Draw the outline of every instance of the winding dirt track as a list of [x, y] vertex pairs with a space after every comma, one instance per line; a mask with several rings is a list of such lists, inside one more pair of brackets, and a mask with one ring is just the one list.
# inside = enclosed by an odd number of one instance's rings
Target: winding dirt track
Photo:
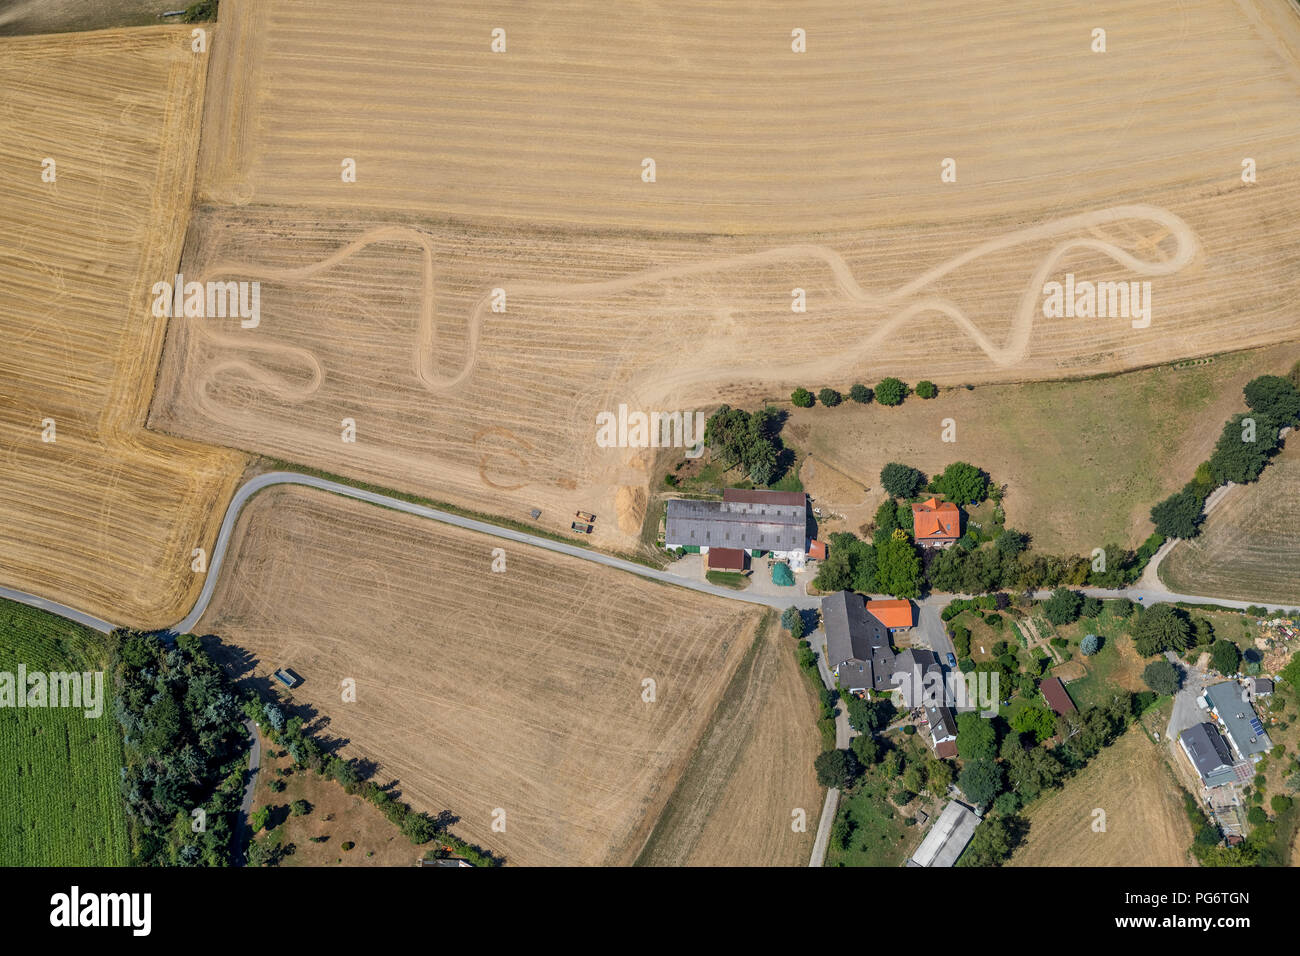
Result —
[[[871, 311], [891, 313], [852, 348], [849, 354], [861, 358], [880, 346], [893, 332], [919, 314], [933, 312], [944, 315], [1000, 368], [1017, 364], [1026, 358], [1044, 283], [1066, 256], [1079, 251], [1099, 252], [1140, 277], [1170, 276], [1194, 261], [1201, 245], [1191, 227], [1178, 216], [1154, 206], [1140, 204], [1119, 206], [1078, 214], [1018, 230], [987, 240], [885, 294], [864, 289], [839, 253], [823, 244], [796, 244], [731, 257], [708, 258], [682, 265], [644, 270], [612, 280], [574, 283], [507, 283], [507, 295], [540, 298], [595, 299], [681, 278], [800, 260], [818, 260], [828, 268], [841, 295]], [[1026, 286], [1013, 319], [1007, 343], [998, 345], [950, 300], [939, 296], [916, 296], [947, 275], [980, 258], [1021, 245], [1131, 220], [1154, 223], [1164, 230], [1148, 243], [1154, 251], [1165, 238], [1174, 238], [1174, 254], [1164, 259], [1144, 259], [1103, 238], [1075, 237], [1057, 243], [1040, 262]], [[301, 281], [327, 271], [371, 245], [397, 242], [417, 245], [423, 260], [421, 298], [416, 340], [412, 354], [412, 371], [430, 392], [447, 392], [462, 386], [475, 371], [482, 327], [492, 294], [487, 290], [477, 301], [468, 319], [469, 344], [462, 367], [451, 375], [439, 374], [435, 363], [438, 340], [438, 323], [435, 305], [434, 248], [428, 235], [410, 227], [390, 226], [373, 229], [318, 262], [289, 268], [225, 261], [214, 263], [201, 275], [201, 281], [231, 274], [254, 280]], [[196, 326], [202, 338], [228, 349], [289, 355], [301, 361], [312, 374], [307, 386], [276, 382], [274, 375], [247, 362], [229, 358], [198, 370], [198, 395], [206, 395], [204, 384], [229, 371], [239, 370], [280, 399], [301, 400], [319, 389], [323, 369], [310, 350], [278, 343], [256, 342], [250, 345], [247, 337], [216, 333], [201, 323]]]

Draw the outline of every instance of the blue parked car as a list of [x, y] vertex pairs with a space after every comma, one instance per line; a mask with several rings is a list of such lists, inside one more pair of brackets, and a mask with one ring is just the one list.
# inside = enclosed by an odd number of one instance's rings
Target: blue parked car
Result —
[[947, 653], [947, 662], [950, 667], [957, 667], [957, 662], [954, 655], [951, 653]]

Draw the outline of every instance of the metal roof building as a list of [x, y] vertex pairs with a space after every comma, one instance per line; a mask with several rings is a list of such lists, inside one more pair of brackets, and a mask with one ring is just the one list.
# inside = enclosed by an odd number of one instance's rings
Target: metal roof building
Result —
[[971, 809], [954, 799], [944, 809], [908, 862], [907, 866], [932, 867], [952, 867], [970, 841], [980, 820]]
[[1234, 681], [1226, 681], [1211, 686], [1205, 691], [1204, 699], [1225, 729], [1229, 741], [1238, 755], [1243, 758], [1253, 758], [1272, 749], [1273, 745], [1261, 722], [1250, 704], [1246, 702], [1243, 688]]
[[1206, 787], [1215, 787], [1234, 782], [1237, 778], [1233, 765], [1234, 761], [1227, 744], [1213, 723], [1203, 722], [1185, 729], [1179, 737], [1179, 743], [1197, 771]]
[[752, 552], [761, 551], [807, 553], [807, 496], [801, 493], [728, 490], [722, 502], [674, 499], [668, 501], [664, 544], [669, 548], [686, 547], [741, 549]]

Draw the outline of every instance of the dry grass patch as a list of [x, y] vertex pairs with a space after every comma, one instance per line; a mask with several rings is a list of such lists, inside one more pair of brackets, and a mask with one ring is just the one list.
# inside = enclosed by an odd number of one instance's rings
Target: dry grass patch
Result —
[[[891, 460], [908, 463], [933, 476], [954, 460], [968, 460], [1010, 487], [1004, 502], [1008, 525], [1032, 534], [1035, 550], [1085, 554], [1110, 542], [1136, 548], [1151, 532], [1150, 507], [1184, 485], [1200, 462], [1208, 458], [1228, 416], [1245, 408], [1241, 390], [1248, 380], [1265, 373], [1283, 374], [1295, 363], [1296, 346], [1284, 346], [1216, 356], [1210, 364], [1181, 368], [1165, 366], [1109, 377], [1058, 383], [1044, 382], [945, 390], [928, 402], [912, 395], [898, 408], [848, 403], [835, 408], [793, 409], [786, 430], [791, 441], [810, 452], [822, 470], [805, 468], [804, 485], [822, 509], [869, 521], [884, 494], [879, 482], [880, 469]], [[942, 442], [943, 419], [956, 421], [956, 443]], [[862, 521], [827, 524], [830, 530], [856, 530]]]
[[1300, 604], [1300, 523], [1300, 442], [1294, 433], [1255, 483], [1231, 489], [1206, 519], [1200, 537], [1177, 544], [1159, 565], [1160, 581], [1177, 593], [1206, 595], [1268, 603]]
[[[0, 235], [7, 237], [0, 253], [0, 337], [8, 344], [0, 358], [5, 397], [0, 406], [3, 481], [0, 485], [0, 564], [3, 582], [125, 624], [154, 627], [172, 624], [189, 608], [203, 580], [190, 570], [192, 548], [210, 548], [223, 507], [243, 466], [239, 454], [147, 432], [143, 426], [167, 323], [150, 315], [151, 285], [170, 276], [178, 259], [190, 202], [205, 62], [190, 51], [188, 31], [166, 28], [0, 40]], [[41, 182], [41, 160], [55, 159], [57, 182]], [[56, 442], [42, 441], [44, 420], [53, 419]]]
[[[200, 629], [250, 652], [259, 678], [288, 665], [306, 679], [292, 697], [329, 718], [326, 733], [348, 741], [343, 754], [377, 762], [379, 780], [398, 779], [404, 797], [416, 810], [455, 812], [457, 835], [523, 864], [614, 864], [631, 862], [646, 838], [754, 635], [762, 609], [665, 586], [547, 552], [506, 544], [507, 572], [491, 573], [492, 550], [500, 541], [319, 492], [276, 487], [250, 501], [234, 534], [229, 565]], [[356, 681], [356, 703], [341, 703], [341, 681]], [[656, 703], [641, 700], [645, 678], [656, 681]], [[506, 831], [490, 829], [496, 808], [506, 810]]]
[[[1061, 788], [1031, 805], [1024, 814], [1031, 824], [1024, 844], [1013, 854], [1008, 866], [1185, 866], [1193, 835], [1182, 806], [1182, 792], [1162, 756], [1162, 749], [1137, 728], [1131, 728], [1112, 745], [1102, 750], [1080, 773]], [[1093, 832], [1094, 809], [1105, 810], [1106, 832]]]

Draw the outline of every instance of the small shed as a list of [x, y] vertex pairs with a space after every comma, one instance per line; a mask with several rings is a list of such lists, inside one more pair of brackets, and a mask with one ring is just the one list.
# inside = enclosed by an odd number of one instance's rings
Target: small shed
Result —
[[1040, 690], [1049, 707], [1058, 715], [1073, 712], [1077, 709], [1063, 683], [1058, 677], [1050, 677], [1040, 683]]
[[710, 548], [707, 555], [707, 566], [709, 570], [728, 571], [737, 572], [745, 570], [746, 562], [746, 552], [740, 549], [722, 548]]

